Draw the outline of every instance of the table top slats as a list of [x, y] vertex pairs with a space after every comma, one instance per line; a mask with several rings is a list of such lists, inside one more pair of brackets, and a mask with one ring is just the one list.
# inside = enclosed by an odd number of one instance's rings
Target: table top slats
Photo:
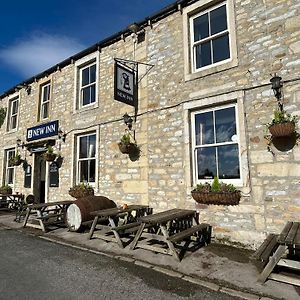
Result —
[[293, 223], [291, 222], [287, 222], [284, 228], [280, 234], [278, 240], [278, 242], [283, 244], [284, 243], [287, 236], [291, 228]]
[[116, 207], [114, 208], [103, 209], [89, 213], [94, 216], [107, 217], [111, 217], [116, 216], [121, 213], [132, 212], [130, 211], [145, 209], [149, 207], [146, 205], [128, 205], [128, 208], [125, 209]]
[[154, 214], [142, 217], [140, 220], [144, 223], [151, 224], [160, 224], [165, 223], [169, 221], [184, 218], [190, 216], [194, 216], [197, 212], [193, 210], [177, 209], [172, 209], [170, 210], [169, 210]]
[[292, 225], [292, 226], [286, 238], [286, 244], [294, 244], [294, 240], [297, 233], [298, 227], [299, 227], [299, 223], [295, 222]]
[[40, 203], [29, 205], [30, 208], [34, 209], [38, 209], [51, 206], [62, 205], [66, 205], [74, 203], [74, 201], [70, 200], [66, 200], [64, 201], [50, 202], [44, 203]]

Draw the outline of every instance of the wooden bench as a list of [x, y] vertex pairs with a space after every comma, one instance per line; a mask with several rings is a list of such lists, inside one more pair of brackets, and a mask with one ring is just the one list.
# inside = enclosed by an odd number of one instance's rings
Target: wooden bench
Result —
[[276, 250], [279, 244], [278, 243], [278, 239], [279, 235], [277, 234], [269, 234], [262, 244], [252, 256], [252, 258], [258, 260], [262, 262], [262, 266], [264, 266], [268, 263], [270, 256], [274, 255], [273, 254]]
[[196, 236], [198, 240], [203, 238], [203, 240], [205, 244], [209, 244], [211, 239], [211, 227], [210, 225], [205, 223], [201, 223], [201, 224], [196, 225], [179, 232], [168, 237], [168, 240], [173, 243], [179, 243], [182, 241], [187, 240], [191, 240], [192, 236]]

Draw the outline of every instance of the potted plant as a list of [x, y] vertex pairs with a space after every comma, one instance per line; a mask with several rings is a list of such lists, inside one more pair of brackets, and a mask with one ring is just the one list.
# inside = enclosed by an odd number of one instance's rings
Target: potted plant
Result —
[[277, 137], [289, 136], [295, 132], [295, 127], [298, 120], [298, 116], [290, 116], [292, 115], [285, 112], [287, 111], [281, 110], [275, 110], [274, 113], [272, 121], [267, 124], [267, 126], [272, 136]]
[[118, 144], [120, 152], [124, 154], [128, 154], [133, 153], [138, 151], [139, 149], [138, 145], [134, 142], [131, 141], [131, 137], [130, 133], [127, 133], [123, 135], [119, 143]]
[[203, 184], [197, 184], [196, 188], [191, 192], [193, 199], [197, 202], [202, 204], [223, 205], [238, 205], [241, 197], [240, 192], [231, 184], [227, 184], [219, 181], [219, 180], [216, 176], [211, 184], [207, 182]]
[[80, 198], [89, 196], [93, 196], [94, 195], [94, 191], [93, 187], [92, 187], [87, 183], [81, 182], [83, 183], [78, 184], [73, 187], [69, 189], [69, 195], [75, 198]]
[[0, 194], [4, 195], [8, 195], [12, 194], [12, 188], [8, 185], [4, 185], [0, 187]]
[[47, 161], [51, 162], [55, 160], [57, 156], [56, 152], [55, 154], [54, 151], [54, 150], [52, 146], [48, 146], [47, 149], [47, 150], [43, 155], [44, 159]]
[[23, 161], [19, 152], [17, 151], [14, 157], [13, 155], [9, 160], [9, 165], [12, 166], [19, 166]]

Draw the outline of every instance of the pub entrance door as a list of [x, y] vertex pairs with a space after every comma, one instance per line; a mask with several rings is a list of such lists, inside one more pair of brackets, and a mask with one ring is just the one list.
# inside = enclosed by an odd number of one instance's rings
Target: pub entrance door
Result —
[[46, 199], [46, 176], [47, 172], [46, 171], [46, 162], [43, 158], [43, 152], [37, 152], [35, 153], [34, 154], [34, 162], [33, 183], [33, 193], [35, 197], [37, 203], [45, 203]]

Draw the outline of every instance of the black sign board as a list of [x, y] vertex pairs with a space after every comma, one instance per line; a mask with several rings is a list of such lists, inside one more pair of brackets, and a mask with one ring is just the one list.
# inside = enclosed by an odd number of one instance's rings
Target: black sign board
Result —
[[49, 185], [51, 187], [59, 187], [59, 169], [57, 164], [55, 163], [57, 162], [52, 162], [49, 167], [50, 182]]
[[23, 170], [25, 171], [24, 178], [24, 187], [27, 188], [31, 188], [32, 174], [32, 169], [31, 165], [27, 164], [25, 169]]
[[132, 106], [137, 107], [137, 91], [138, 87], [137, 82], [137, 71], [127, 66], [123, 63], [119, 61], [115, 60], [115, 73], [114, 92], [114, 96], [115, 100], [125, 103]]
[[58, 135], [59, 121], [57, 120], [44, 124], [43, 124], [33, 127], [27, 129], [27, 133], [26, 138], [27, 142], [33, 141]]

